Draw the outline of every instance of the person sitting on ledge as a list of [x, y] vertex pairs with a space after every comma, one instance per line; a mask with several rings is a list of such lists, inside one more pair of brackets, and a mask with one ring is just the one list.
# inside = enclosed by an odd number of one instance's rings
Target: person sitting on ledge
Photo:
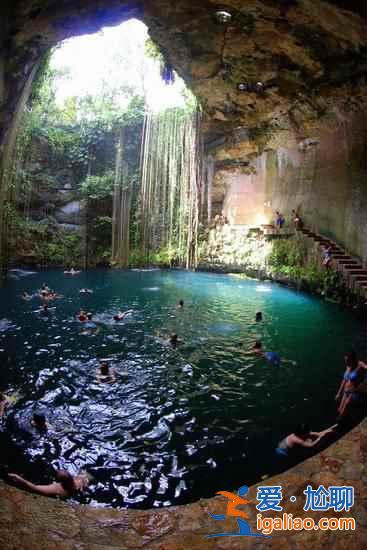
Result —
[[74, 477], [65, 470], [56, 470], [55, 477], [56, 481], [54, 483], [46, 485], [37, 485], [30, 482], [17, 474], [11, 473], [7, 474], [9, 479], [22, 487], [36, 493], [47, 496], [58, 496], [64, 498], [70, 497], [79, 491], [81, 491], [87, 487], [88, 483], [88, 479], [86, 475], [81, 474]]
[[292, 210], [293, 221], [295, 228], [296, 231], [301, 230], [303, 227], [303, 222], [296, 210]]
[[301, 424], [296, 429], [294, 433], [290, 434], [280, 441], [276, 449], [276, 453], [280, 456], [288, 456], [290, 450], [296, 447], [312, 448], [317, 445], [322, 438], [328, 434], [332, 433], [337, 426], [336, 424], [320, 432], [312, 432], [306, 424]]

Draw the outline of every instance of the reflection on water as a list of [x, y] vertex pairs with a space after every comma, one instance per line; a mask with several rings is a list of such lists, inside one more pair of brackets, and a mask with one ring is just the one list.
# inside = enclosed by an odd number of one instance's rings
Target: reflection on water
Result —
[[[92, 477], [89, 492], [79, 500], [103, 505], [145, 507], [184, 502], [255, 481], [276, 469], [273, 450], [278, 440], [300, 421], [309, 421], [314, 429], [325, 427], [335, 416], [334, 394], [343, 370], [342, 355], [353, 344], [363, 350], [363, 331], [352, 315], [338, 307], [280, 287], [218, 275], [175, 271], [135, 270], [130, 272], [96, 271], [69, 278], [56, 270], [10, 280], [0, 292], [0, 348], [2, 361], [0, 390], [18, 394], [3, 421], [1, 439], [3, 464], [38, 481], [48, 480], [51, 465], [75, 472], [85, 468]], [[20, 299], [21, 290], [33, 293], [45, 282], [64, 297], [54, 301], [50, 314], [42, 314], [37, 296], [26, 302]], [[289, 362], [278, 368], [246, 352], [255, 339], [262, 339], [264, 349], [276, 351]], [[107, 359], [117, 375], [115, 384], [100, 384], [95, 377], [100, 359]], [[49, 426], [48, 433], [39, 435], [29, 423], [34, 410], [45, 412]], [[95, 314], [91, 323], [81, 324], [74, 319], [80, 307]], [[172, 333], [178, 334], [181, 343], [173, 350], [168, 340]], [[112, 317], [118, 311], [134, 310], [118, 323]], [[255, 323], [255, 311], [263, 311], [263, 322]], [[94, 294], [79, 294], [81, 287], [93, 288]], [[177, 308], [179, 299], [185, 300], [184, 309]]]

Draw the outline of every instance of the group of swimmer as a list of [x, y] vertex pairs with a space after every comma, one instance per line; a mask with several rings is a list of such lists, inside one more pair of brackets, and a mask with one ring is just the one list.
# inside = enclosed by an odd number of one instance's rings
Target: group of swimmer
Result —
[[[73, 476], [65, 470], [55, 470], [55, 482], [44, 485], [38, 485], [31, 482], [19, 475], [14, 473], [9, 473], [7, 477], [11, 481], [23, 488], [32, 492], [48, 496], [53, 496], [65, 498], [73, 496], [76, 492], [84, 490], [89, 485], [89, 478], [87, 474], [83, 473]], [[98, 383], [104, 384], [113, 383], [117, 381], [115, 369], [112, 368], [108, 360], [104, 359], [100, 362], [95, 374], [95, 378]], [[49, 429], [49, 425], [43, 412], [34, 412], [30, 421], [32, 428], [42, 435], [47, 433]], [[60, 296], [50, 289], [45, 282], [38, 293], [39, 297], [46, 302]], [[93, 314], [82, 309], [75, 317], [81, 324], [87, 324], [91, 322], [93, 318]], [[4, 415], [6, 409], [11, 403], [10, 398], [4, 394], [0, 393], [0, 417]], [[128, 315], [134, 312], [132, 309], [125, 311], [119, 311], [112, 317], [115, 322], [121, 321]], [[176, 334], [171, 334], [167, 342], [174, 348], [183, 341]], [[83, 294], [91, 294], [93, 291], [84, 287], [79, 292]], [[22, 298], [26, 300], [31, 299], [32, 296], [23, 291]], [[184, 302], [181, 298], [178, 303], [177, 308], [181, 310], [184, 306]], [[122, 378], [128, 375], [127, 371], [121, 373]], [[44, 303], [43, 307], [47, 307], [47, 303]]]
[[330, 427], [320, 432], [313, 432], [305, 423], [298, 426], [294, 432], [283, 439], [278, 445], [276, 452], [279, 456], [288, 456], [291, 449], [298, 447], [311, 448], [315, 446], [326, 436], [335, 432], [351, 410], [352, 406], [360, 401], [366, 393], [367, 375], [367, 364], [358, 359], [356, 352], [353, 350], [345, 354], [344, 360], [346, 369], [335, 398], [338, 405], [337, 410], [338, 414], [337, 423]]
[[[345, 355], [345, 372], [335, 398], [338, 404], [338, 415], [337, 423], [319, 432], [312, 431], [308, 425], [304, 424], [299, 425], [295, 430], [280, 441], [276, 449], [276, 454], [280, 457], [289, 457], [292, 451], [297, 448], [313, 448], [325, 437], [336, 432], [342, 419], [346, 416], [351, 406], [360, 400], [365, 391], [361, 388], [367, 383], [367, 364], [359, 360], [356, 353], [353, 349]], [[9, 479], [20, 486], [33, 492], [48, 496], [69, 497], [86, 488], [89, 481], [87, 474], [81, 474], [73, 476], [65, 470], [56, 470], [55, 475], [55, 482], [47, 485], [35, 485], [17, 474], [11, 473], [7, 475]], [[246, 353], [261, 356], [274, 366], [280, 367], [282, 362], [288, 362], [280, 357], [277, 352], [269, 351], [264, 351], [261, 340], [256, 340]], [[100, 361], [95, 375], [96, 381], [103, 384], [116, 382], [116, 372], [110, 365], [109, 361], [105, 359]], [[41, 434], [47, 432], [48, 426], [45, 415], [41, 412], [34, 412], [31, 421], [31, 426]], [[45, 284], [40, 288], [39, 295], [46, 305], [48, 301], [60, 297]], [[81, 323], [89, 323], [93, 318], [93, 314], [82, 309], [75, 317]], [[4, 415], [6, 409], [11, 403], [9, 397], [0, 392], [0, 417]], [[173, 332], [167, 341], [174, 350], [183, 341]], [[133, 310], [119, 311], [112, 317], [115, 322], [122, 321], [127, 315], [132, 314]], [[257, 311], [255, 317], [256, 322], [261, 322], [263, 318], [262, 311]], [[83, 287], [79, 292], [85, 294], [91, 294], [92, 290]], [[185, 302], [181, 299], [178, 303], [177, 308], [182, 309]], [[28, 299], [32, 297], [23, 292], [22, 299]]]
[[[300, 424], [292, 434], [290, 434], [280, 441], [276, 450], [277, 456], [289, 456], [289, 451], [297, 447], [310, 448], [314, 447], [326, 436], [335, 432], [343, 418], [345, 418], [351, 406], [361, 400], [367, 389], [367, 363], [357, 359], [357, 353], [353, 350], [345, 355], [344, 360], [346, 369], [341, 383], [335, 398], [338, 404], [338, 418], [336, 424], [319, 432], [312, 431], [307, 424]], [[257, 340], [250, 348], [249, 353], [255, 354], [263, 357], [270, 363], [275, 366], [281, 366], [281, 359], [277, 352], [268, 351], [264, 351], [261, 340]], [[263, 319], [262, 311], [257, 311], [254, 319], [260, 323]], [[286, 362], [283, 358], [282, 362]]]

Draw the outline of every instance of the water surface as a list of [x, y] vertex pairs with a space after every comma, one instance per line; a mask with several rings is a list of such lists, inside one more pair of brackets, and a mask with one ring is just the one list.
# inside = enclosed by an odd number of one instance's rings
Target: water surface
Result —
[[[0, 293], [0, 388], [7, 393], [18, 392], [18, 400], [9, 410], [1, 428], [2, 464], [39, 482], [49, 481], [52, 467], [65, 468], [74, 473], [85, 468], [93, 477], [89, 490], [79, 501], [105, 506], [152, 507], [186, 502], [256, 481], [280, 468], [273, 455], [277, 441], [292, 430], [298, 422], [308, 421], [316, 431], [335, 420], [335, 393], [343, 371], [343, 353], [353, 345], [364, 352], [365, 329], [352, 313], [338, 306], [273, 284], [239, 279], [231, 276], [177, 271], [93, 271], [70, 277], [57, 270], [30, 274], [14, 273]], [[27, 302], [20, 299], [21, 291], [35, 292], [44, 282], [64, 296], [51, 304], [56, 308], [47, 316], [39, 312], [40, 300], [36, 297]], [[245, 352], [256, 339], [261, 339], [265, 350], [277, 351], [284, 360], [280, 368]], [[98, 384], [95, 374], [100, 359], [109, 359], [118, 375], [115, 384]], [[45, 412], [51, 429], [43, 437], [33, 432], [28, 423], [33, 412], [40, 409]], [[93, 312], [95, 325], [86, 327], [74, 319], [80, 308]], [[120, 310], [134, 309], [133, 314], [120, 323], [113, 321], [113, 314]], [[174, 351], [166, 341], [172, 332], [179, 334], [182, 344]], [[84, 296], [78, 292], [81, 287], [93, 288], [94, 294]], [[255, 323], [255, 313], [263, 311], [263, 322]], [[183, 309], [176, 309], [180, 298], [186, 303]]]

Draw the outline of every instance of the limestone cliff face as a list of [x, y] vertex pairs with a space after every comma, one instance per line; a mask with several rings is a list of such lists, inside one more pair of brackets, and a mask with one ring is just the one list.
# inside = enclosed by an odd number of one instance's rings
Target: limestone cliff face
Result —
[[264, 149], [249, 153], [249, 141], [217, 150], [215, 157], [220, 162], [224, 159], [249, 159], [249, 166], [240, 173], [236, 170], [218, 171], [216, 177], [224, 196], [223, 211], [232, 224], [257, 224], [273, 222], [275, 211], [279, 210], [289, 219], [292, 209], [298, 209], [307, 226], [319, 232], [332, 237], [367, 262], [367, 231], [365, 222], [367, 214], [367, 111], [363, 102], [357, 105], [350, 98], [338, 104], [318, 121], [314, 120], [300, 127], [290, 126], [274, 131]]

